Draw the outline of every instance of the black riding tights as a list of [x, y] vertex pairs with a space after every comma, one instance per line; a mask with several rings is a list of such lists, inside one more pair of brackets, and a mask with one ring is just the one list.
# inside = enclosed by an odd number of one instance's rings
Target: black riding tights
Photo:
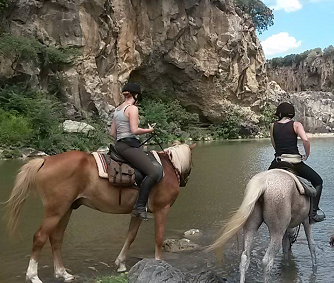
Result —
[[[160, 173], [155, 167], [150, 159], [146, 154], [141, 147], [136, 147], [131, 146], [125, 142], [121, 141], [117, 141], [115, 145], [116, 149], [120, 155], [126, 159], [130, 164], [141, 172], [145, 177], [141, 183], [139, 195], [136, 203], [134, 208], [144, 209], [147, 203], [150, 191], [152, 188], [160, 178]], [[139, 146], [139, 141], [137, 145]]]
[[268, 169], [284, 168], [288, 167], [295, 171], [297, 175], [302, 177], [310, 181], [314, 187], [323, 185], [323, 181], [321, 177], [310, 167], [303, 162], [301, 162], [297, 164], [292, 164], [285, 162], [278, 162], [275, 160], [273, 160], [269, 168]]

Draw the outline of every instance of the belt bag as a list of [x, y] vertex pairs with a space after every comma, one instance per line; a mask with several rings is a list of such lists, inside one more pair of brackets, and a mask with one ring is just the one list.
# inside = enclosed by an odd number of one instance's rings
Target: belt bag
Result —
[[298, 154], [282, 154], [281, 156], [277, 156], [276, 159], [277, 162], [282, 161], [287, 162], [293, 164], [297, 164], [301, 162], [302, 162], [302, 156]]

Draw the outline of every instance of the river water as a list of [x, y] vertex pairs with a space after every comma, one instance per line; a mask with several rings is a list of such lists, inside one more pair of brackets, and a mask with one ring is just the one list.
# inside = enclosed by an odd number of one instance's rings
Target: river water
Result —
[[[269, 165], [273, 156], [273, 151], [269, 140], [241, 140], [198, 144], [193, 153], [194, 166], [187, 186], [183, 188], [169, 215], [166, 230], [166, 238], [182, 238], [183, 232], [193, 228], [201, 229], [202, 233], [192, 239], [195, 243], [205, 246], [211, 243], [218, 234], [222, 222], [227, 219], [230, 213], [240, 205], [246, 183], [255, 174], [266, 169]], [[79, 276], [78, 282], [86, 282], [88, 278], [101, 275], [112, 274], [115, 268], [113, 262], [123, 245], [129, 222], [129, 216], [104, 214], [85, 207], [81, 207], [73, 213], [65, 235], [63, 250], [64, 265], [73, 273]], [[318, 262], [318, 274], [312, 274], [311, 260], [305, 236], [302, 228], [297, 242], [293, 245], [291, 258], [287, 262], [283, 261], [281, 251], [276, 258], [273, 270], [273, 282], [334, 282], [334, 251], [328, 244], [329, 236], [334, 233], [334, 179], [333, 175], [334, 141], [331, 137], [311, 139], [312, 153], [307, 163], [321, 174], [324, 180], [324, 187], [321, 205], [327, 216], [327, 220], [315, 225], [314, 232]], [[24, 208], [18, 237], [8, 239], [5, 229], [5, 222], [1, 220], [0, 224], [0, 283], [15, 283], [24, 282], [34, 232], [39, 226], [44, 212], [39, 198], [31, 196], [27, 201]], [[164, 259], [182, 271], [197, 272], [209, 269], [228, 279], [228, 282], [238, 282], [238, 269], [241, 244], [232, 240], [225, 253], [223, 262], [218, 262], [213, 254], [208, 254], [201, 250], [181, 253], [164, 253]], [[135, 242], [130, 250], [127, 264], [129, 268], [143, 257], [154, 257], [154, 225], [152, 220], [142, 224]], [[261, 261], [267, 247], [269, 238], [266, 226], [262, 224], [255, 239], [255, 246], [252, 252], [252, 259], [246, 282], [262, 282], [262, 274]], [[9, 196], [16, 173], [23, 161], [0, 161], [0, 202], [4, 201]], [[53, 269], [50, 243], [43, 248], [39, 266], [39, 274], [43, 282], [56, 282], [53, 278]], [[1, 215], [5, 212], [4, 207], [0, 206]]]

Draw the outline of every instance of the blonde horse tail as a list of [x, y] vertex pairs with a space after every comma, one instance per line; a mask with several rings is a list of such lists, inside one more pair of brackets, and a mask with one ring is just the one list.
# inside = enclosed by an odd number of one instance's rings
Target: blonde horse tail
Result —
[[7, 227], [10, 235], [13, 235], [17, 229], [22, 209], [24, 202], [33, 188], [35, 181], [37, 173], [44, 163], [45, 159], [43, 158], [37, 158], [30, 161], [22, 167], [16, 177], [15, 184], [10, 197], [6, 203], [7, 203], [8, 210], [7, 214], [8, 218], [8, 222]]
[[248, 184], [245, 191], [245, 195], [241, 205], [237, 211], [236, 211], [222, 228], [221, 235], [212, 245], [208, 247], [207, 251], [218, 250], [218, 255], [220, 258], [224, 246], [227, 242], [230, 239], [241, 229], [253, 211], [257, 201], [265, 191], [267, 186], [263, 179], [258, 174], [251, 179]]

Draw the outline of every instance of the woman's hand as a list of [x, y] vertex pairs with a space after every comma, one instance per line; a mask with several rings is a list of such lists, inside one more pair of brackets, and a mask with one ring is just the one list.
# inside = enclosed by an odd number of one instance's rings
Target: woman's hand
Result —
[[309, 156], [305, 155], [300, 156], [302, 157], [302, 161], [305, 161], [309, 158], [307, 157]]
[[157, 123], [149, 124], [148, 122], [148, 127], [150, 131], [150, 133], [153, 133], [154, 132], [154, 128], [156, 124]]

